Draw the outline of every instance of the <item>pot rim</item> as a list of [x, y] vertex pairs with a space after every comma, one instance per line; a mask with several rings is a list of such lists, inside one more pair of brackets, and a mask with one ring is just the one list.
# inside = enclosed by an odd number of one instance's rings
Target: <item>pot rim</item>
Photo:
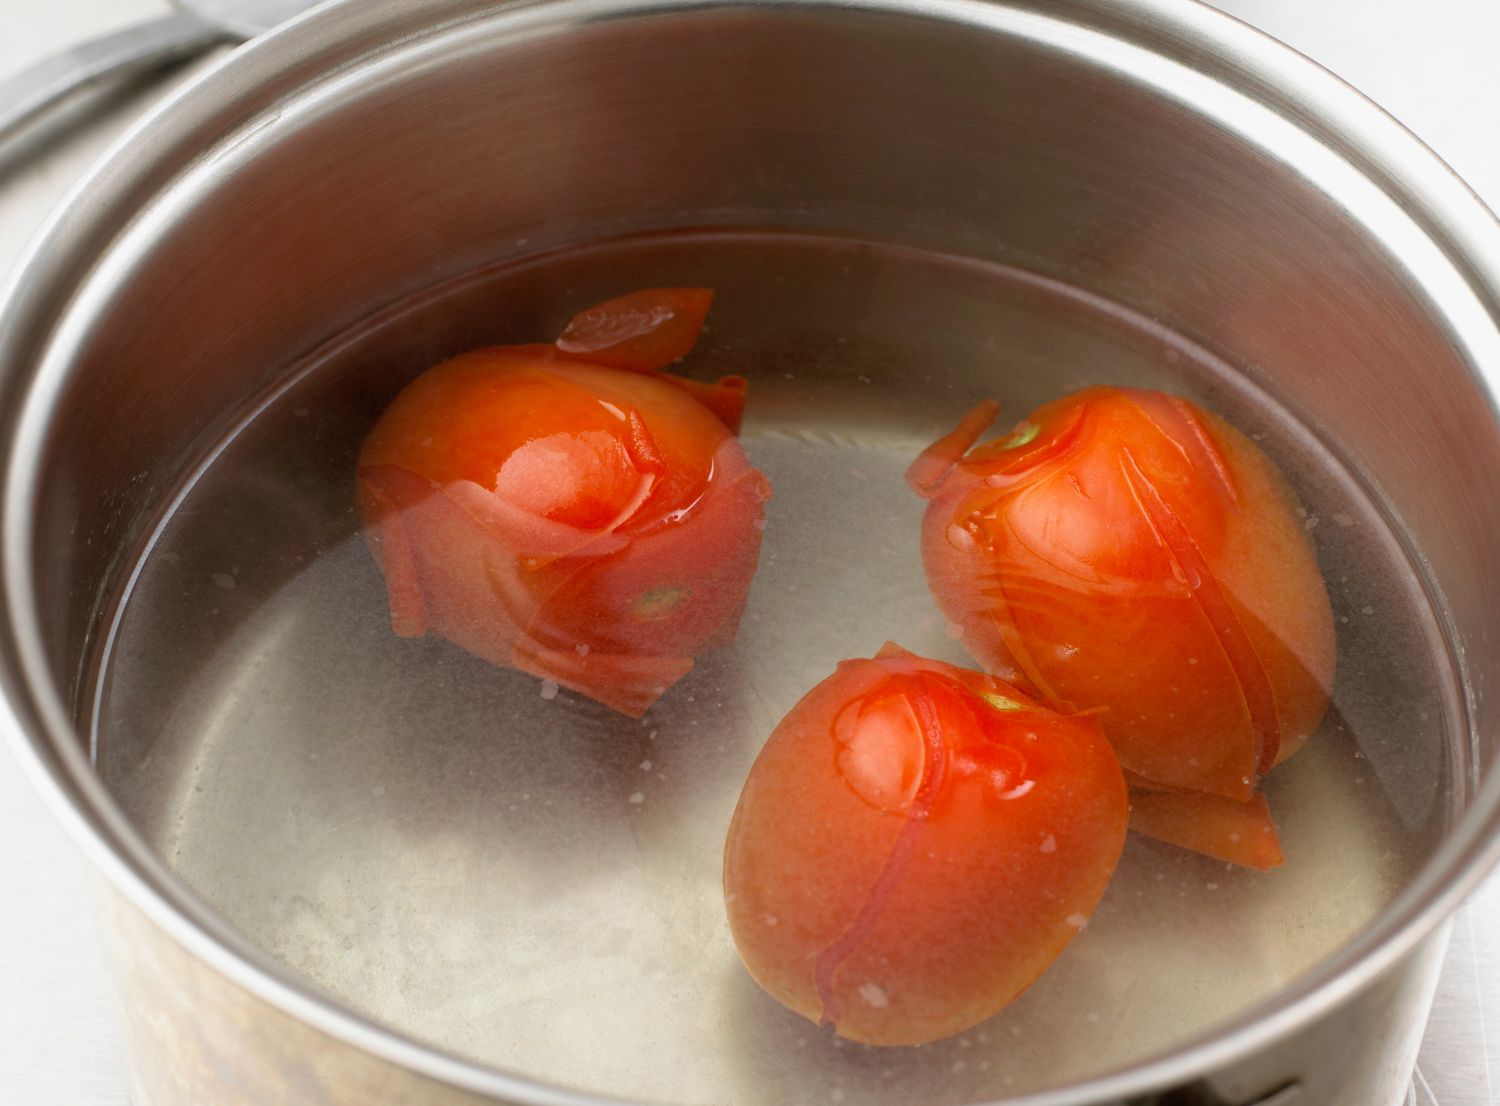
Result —
[[[141, 838], [97, 777], [42, 660], [30, 578], [30, 462], [46, 426], [33, 386], [65, 368], [42, 358], [58, 321], [112, 239], [209, 146], [229, 147], [264, 123], [278, 97], [309, 92], [421, 37], [438, 37], [482, 20], [522, 35], [607, 19], [747, 6], [736, 0], [525, 0], [496, 13], [478, 0], [428, 0], [419, 16], [399, 0], [333, 0], [248, 44], [174, 93], [131, 128], [66, 196], [0, 291], [0, 432], [7, 433], [0, 566], [10, 623], [0, 626], [0, 730], [44, 800], [113, 888], [186, 949], [257, 998], [342, 1042], [445, 1084], [527, 1106], [600, 1106], [625, 1100], [556, 1087], [442, 1052], [345, 1008], [245, 941], [168, 869]], [[962, 25], [981, 33], [1047, 38], [1104, 65], [1090, 50], [1109, 42], [1198, 75], [1294, 124], [1402, 208], [1452, 269], [1467, 318], [1451, 321], [1461, 334], [1492, 333], [1500, 320], [1500, 224], [1471, 190], [1416, 137], [1342, 80], [1276, 40], [1196, 0], [848, 0], [837, 7]], [[1432, 932], [1500, 859], [1500, 772], [1496, 772], [1411, 884], [1355, 938], [1268, 999], [1174, 1050], [1065, 1087], [1003, 1100], [1006, 1106], [1071, 1106], [1125, 1098], [1192, 1080], [1274, 1044], [1362, 989]], [[1477, 370], [1496, 422], [1500, 361]], [[775, 0], [766, 10], [827, 10], [830, 0]], [[1191, 50], [1198, 64], [1187, 68], [1168, 55]], [[36, 379], [23, 379], [19, 368], [40, 363]]]

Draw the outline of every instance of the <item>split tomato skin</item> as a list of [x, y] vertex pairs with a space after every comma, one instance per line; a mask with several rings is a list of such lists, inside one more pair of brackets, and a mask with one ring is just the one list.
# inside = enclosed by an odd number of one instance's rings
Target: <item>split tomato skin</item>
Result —
[[1131, 792], [1130, 831], [1223, 861], [1259, 871], [1268, 871], [1284, 864], [1284, 855], [1264, 794], [1258, 794], [1248, 801], [1242, 802], [1202, 792], [1174, 792], [1141, 790]]
[[1296, 750], [1314, 730], [1326, 707], [1334, 666], [1333, 617], [1322, 578], [1286, 480], [1258, 448], [1224, 421], [1184, 400], [1155, 392], [1096, 386], [1040, 407], [1008, 437], [970, 448], [996, 410], [986, 404], [915, 463], [908, 478], [929, 500], [921, 542], [930, 586], [942, 610], [964, 630], [963, 643], [987, 670], [1018, 679], [1048, 699], [1101, 710], [1100, 722], [1126, 769], [1153, 785], [1249, 800], [1261, 775]]
[[713, 298], [712, 290], [695, 288], [645, 289], [598, 304], [573, 317], [554, 345], [563, 356], [616, 368], [652, 373], [687, 355], [695, 345], [706, 320]]
[[[768, 482], [748, 461], [734, 434], [746, 390], [738, 377], [712, 385], [684, 381], [648, 367], [647, 354], [681, 356], [683, 314], [645, 312], [676, 331], [654, 342], [635, 316], [611, 330], [602, 305], [582, 315], [596, 344], [613, 336], [616, 346], [600, 346], [617, 364], [589, 364], [580, 354], [542, 345], [480, 349], [453, 358], [419, 376], [394, 400], [365, 439], [357, 467], [360, 500], [372, 548], [386, 578], [394, 630], [403, 637], [434, 633], [495, 664], [553, 680], [635, 717], [692, 667], [694, 655], [733, 635], [757, 563]], [[706, 311], [705, 290], [649, 290], [626, 298], [637, 316], [653, 301], [693, 292], [692, 304]], [[701, 327], [702, 310], [687, 321]]]
[[1004, 681], [886, 647], [875, 659], [847, 661], [803, 698], [775, 728], [749, 774], [728, 832], [724, 876], [728, 914], [736, 945], [750, 973], [771, 996], [811, 1020], [831, 1022], [841, 1036], [873, 1045], [911, 1045], [951, 1035], [989, 1018], [1033, 983], [1086, 923], [1119, 860], [1129, 815], [1122, 771], [1094, 720], [1052, 712]]

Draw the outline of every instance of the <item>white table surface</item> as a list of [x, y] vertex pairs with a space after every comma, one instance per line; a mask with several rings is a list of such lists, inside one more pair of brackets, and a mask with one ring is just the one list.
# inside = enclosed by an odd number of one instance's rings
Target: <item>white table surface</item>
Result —
[[[4, 753], [0, 751], [0, 1106], [128, 1106], [124, 1063], [83, 861]], [[1500, 200], [1500, 0], [1219, 0], [1218, 6], [1288, 42], [1349, 80], [1413, 129], [1498, 210]], [[1500, 1106], [1500, 877], [1492, 877], [1460, 915], [1409, 1103], [1419, 1106]], [[0, 272], [8, 269], [51, 206], [121, 128], [190, 69], [112, 93], [106, 105], [97, 96], [73, 108], [84, 127], [26, 142], [17, 155], [0, 150]], [[165, 0], [0, 0], [0, 76], [84, 37], [170, 11]]]

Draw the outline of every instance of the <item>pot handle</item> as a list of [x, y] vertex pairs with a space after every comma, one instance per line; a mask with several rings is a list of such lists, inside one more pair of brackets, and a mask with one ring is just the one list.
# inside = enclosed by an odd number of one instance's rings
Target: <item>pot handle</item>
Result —
[[215, 44], [233, 38], [225, 30], [187, 12], [178, 12], [85, 42], [35, 64], [0, 82], [0, 143], [4, 141], [29, 120], [75, 91], [110, 76], [141, 72], [202, 53]]

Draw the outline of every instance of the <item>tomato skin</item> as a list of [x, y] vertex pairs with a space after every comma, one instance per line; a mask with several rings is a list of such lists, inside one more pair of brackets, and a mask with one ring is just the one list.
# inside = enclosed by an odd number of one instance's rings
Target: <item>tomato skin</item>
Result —
[[[591, 364], [547, 346], [491, 348], [464, 353], [425, 372], [399, 394], [368, 434], [359, 457], [358, 488], [369, 539], [386, 578], [394, 631], [405, 637], [432, 632], [495, 664], [548, 678], [635, 717], [691, 668], [695, 654], [733, 635], [757, 562], [768, 481], [750, 464], [733, 433], [745, 395], [742, 379], [701, 385], [651, 370], [641, 351], [651, 346], [650, 334], [633, 333], [613, 354], [635, 358], [629, 369]], [[659, 356], [682, 349], [681, 317], [667, 314], [673, 333], [654, 350]]]
[[1333, 622], [1326, 589], [1285, 481], [1264, 453], [1223, 421], [1183, 400], [1152, 392], [1098, 386], [1062, 398], [1034, 411], [1013, 436], [965, 451], [982, 426], [929, 451], [910, 474], [930, 500], [921, 542], [930, 586], [946, 616], [963, 628], [965, 645], [987, 670], [1021, 679], [1047, 698], [1103, 710], [1100, 722], [1126, 769], [1156, 785], [1249, 800], [1261, 774], [1294, 752], [1315, 728], [1326, 706], [1334, 662]]
[[1132, 791], [1130, 831], [1243, 867], [1266, 871], [1281, 866], [1284, 856], [1264, 795], [1258, 794], [1245, 803], [1201, 792]]
[[[843, 1037], [879, 1046], [916, 1044], [957, 1033], [992, 1015], [1031, 985], [1080, 930], [1105, 889], [1123, 847], [1128, 811], [1123, 773], [1093, 719], [1054, 713], [1000, 680], [886, 647], [875, 659], [846, 661], [802, 699], [776, 727], [750, 771], [727, 837], [724, 878], [729, 919], [736, 944], [750, 973], [773, 997], [813, 1021], [829, 1020]], [[1009, 700], [1015, 709], [993, 708], [985, 694]]]
[[712, 290], [696, 288], [657, 288], [637, 291], [585, 309], [572, 319], [554, 344], [561, 355], [594, 364], [633, 371], [654, 372], [684, 357], [695, 345], [713, 300]]

